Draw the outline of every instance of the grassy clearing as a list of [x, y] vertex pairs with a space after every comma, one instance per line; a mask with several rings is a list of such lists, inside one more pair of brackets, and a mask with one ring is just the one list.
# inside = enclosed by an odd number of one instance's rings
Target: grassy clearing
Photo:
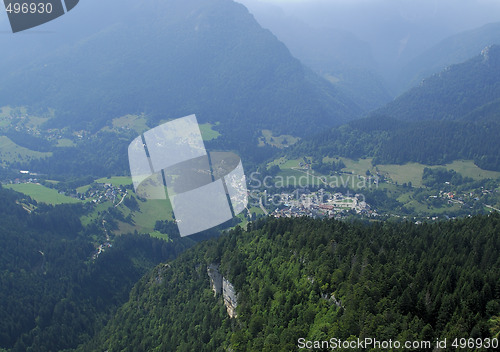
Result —
[[26, 107], [19, 107], [13, 108], [9, 106], [5, 106], [0, 108], [0, 128], [5, 127], [18, 125], [28, 127], [34, 130], [39, 130], [42, 124], [48, 121], [52, 117], [54, 116], [54, 110], [49, 110], [48, 116], [29, 116]]
[[113, 119], [112, 122], [113, 128], [118, 129], [130, 129], [135, 131], [140, 134], [148, 130], [149, 128], [146, 123], [147, 121], [146, 117], [142, 115], [141, 116], [137, 115], [126, 115], [121, 117]]
[[483, 170], [476, 166], [472, 160], [462, 160], [460, 161], [454, 161], [453, 163], [444, 165], [448, 169], [452, 169], [466, 177], [470, 177], [476, 180], [489, 179], [496, 179], [500, 178], [500, 172], [491, 171]]
[[[122, 203], [116, 208], [126, 217], [131, 213], [133, 224], [118, 221], [118, 230], [113, 232], [120, 234], [132, 233], [136, 231], [139, 233], [152, 233], [157, 220], [173, 220], [172, 215], [172, 209], [169, 199], [165, 200], [137, 200], [140, 209], [136, 211], [132, 211]], [[109, 208], [114, 206], [111, 202], [107, 201], [107, 202], [97, 204], [91, 214], [88, 215], [81, 218], [82, 223], [86, 225], [99, 218], [99, 214], [108, 210]], [[129, 192], [129, 193], [128, 197], [137, 197]]]
[[130, 214], [132, 214], [133, 224], [118, 222], [118, 229], [117, 233], [120, 234], [132, 233], [136, 231], [139, 233], [149, 233], [151, 236], [166, 240], [168, 240], [168, 236], [153, 230], [157, 220], [173, 220], [172, 215], [172, 208], [169, 200], [150, 200], [142, 201], [138, 200], [139, 207], [139, 211], [132, 211], [124, 205], [122, 203], [118, 208], [126, 218]]
[[[377, 168], [383, 174], [385, 174], [395, 182], [399, 184], [412, 182], [413, 186], [419, 187], [422, 186], [422, 179], [423, 171], [426, 167], [435, 168], [444, 167], [449, 170], [454, 170], [466, 177], [470, 177], [476, 180], [487, 179], [496, 179], [500, 178], [500, 172], [483, 170], [476, 166], [472, 160], [455, 161], [452, 163], [444, 165], [436, 165], [430, 166], [417, 163], [409, 163], [402, 165], [397, 165], [393, 164], [387, 165], [377, 165], [375, 169], [371, 164], [372, 160], [371, 158], [355, 160], [345, 158], [341, 158], [346, 165], [343, 171], [352, 172], [362, 175], [366, 175], [366, 170], [370, 170], [371, 174], [375, 174]], [[331, 159], [326, 160], [331, 162]]]
[[58, 193], [58, 191], [38, 184], [27, 183], [25, 184], [12, 184], [6, 185], [3, 187], [11, 189], [29, 196], [38, 202], [41, 202], [54, 205], [58, 204], [71, 203], [77, 203], [81, 202], [80, 200], [63, 195]]
[[469, 177], [476, 180], [489, 179], [496, 179], [500, 178], [500, 172], [483, 170], [476, 166], [470, 159], [469, 161], [456, 161], [452, 163], [441, 166], [440, 165], [430, 166], [414, 163], [410, 163], [403, 165], [378, 165], [378, 169], [383, 173], [388, 174], [391, 179], [399, 184], [412, 182], [413, 186], [419, 187], [422, 186], [422, 179], [423, 171], [426, 167], [433, 168], [437, 168], [444, 167], [449, 170], [454, 170], [465, 177]]
[[29, 116], [27, 119], [26, 126], [37, 130], [41, 128], [39, 127], [50, 119], [46, 117]]
[[86, 226], [99, 218], [99, 213], [105, 212], [107, 210], [112, 206], [111, 202], [106, 202], [104, 203], [100, 203], [95, 205], [93, 212], [85, 216], [82, 216], [80, 219], [83, 225]]
[[138, 212], [133, 212], [133, 218], [135, 225], [134, 229], [141, 233], [149, 233], [153, 232], [156, 221], [161, 220], [172, 220], [172, 207], [169, 200], [155, 200], [139, 201], [140, 211]]
[[398, 201], [404, 204], [408, 203], [412, 200], [411, 198], [411, 194], [409, 193], [403, 193], [397, 198], [397, 202]]
[[278, 165], [282, 171], [283, 170], [294, 168], [298, 168], [300, 163], [303, 162], [303, 159], [299, 159], [287, 160], [287, 159], [283, 157], [273, 161], [268, 164], [269, 169], [271, 166]]
[[326, 187], [326, 185], [322, 182], [323, 176], [319, 174], [315, 173], [313, 174], [310, 170], [306, 171], [304, 170], [284, 169], [276, 175], [273, 179], [277, 187], [287, 187], [291, 186], [296, 188], [309, 187], [307, 186], [318, 187]]
[[114, 186], [127, 185], [132, 185], [132, 178], [128, 176], [115, 176], [111, 177], [105, 178], [100, 178], [94, 182], [99, 183], [110, 184]]
[[422, 186], [422, 177], [424, 168], [429, 167], [421, 164], [413, 163], [409, 163], [404, 165], [378, 165], [377, 167], [379, 171], [383, 174], [387, 174], [393, 181], [399, 184], [407, 183], [412, 182], [413, 186], [418, 187]]
[[373, 171], [372, 160], [372, 158], [362, 159], [355, 160], [346, 158], [340, 158], [344, 163], [347, 166], [341, 171], [347, 172], [351, 172], [355, 174], [361, 175], [365, 175], [367, 170]]
[[218, 122], [214, 125], [210, 123], [200, 124], [199, 126], [200, 130], [203, 140], [207, 141], [217, 139], [220, 135], [219, 131], [213, 130], [213, 127], [219, 124]]
[[60, 138], [62, 139], [58, 139], [57, 142], [56, 147], [75, 147], [76, 145], [72, 140], [65, 138]]
[[443, 215], [458, 211], [461, 209], [461, 206], [457, 204], [450, 205], [437, 208], [435, 207], [425, 205], [420, 203], [415, 200], [413, 200], [405, 204], [405, 208], [412, 210], [412, 212], [421, 216], [426, 216], [426, 215], [430, 216]]
[[262, 137], [259, 138], [259, 146], [263, 146], [266, 144], [282, 149], [294, 144], [298, 142], [300, 138], [290, 135], [286, 135], [274, 136], [273, 135], [272, 131], [268, 130], [262, 130]]
[[0, 108], [0, 118], [11, 117], [19, 117], [27, 114], [27, 108], [25, 107], [15, 107], [15, 108], [8, 106], [4, 106]]
[[87, 190], [92, 186], [90, 185], [87, 185], [83, 186], [76, 188], [76, 190], [78, 193], [82, 193], [82, 194], [86, 192], [87, 192]]
[[8, 162], [23, 161], [27, 161], [35, 159], [40, 159], [52, 156], [52, 152], [43, 152], [33, 151], [29, 149], [20, 146], [15, 143], [6, 136], [0, 136], [0, 159], [3, 163]]
[[168, 235], [169, 234], [164, 234], [158, 231], [154, 231], [149, 233], [149, 235], [152, 237], [158, 238], [166, 241], [169, 242], [171, 241]]
[[264, 214], [263, 210], [259, 207], [252, 207], [249, 209], [250, 213], [255, 213], [257, 215], [264, 215]]

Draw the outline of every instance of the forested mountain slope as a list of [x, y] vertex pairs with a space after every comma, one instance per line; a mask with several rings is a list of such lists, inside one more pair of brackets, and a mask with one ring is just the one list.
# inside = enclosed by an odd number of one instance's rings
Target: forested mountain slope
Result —
[[330, 27], [312, 26], [294, 17], [287, 15], [277, 5], [256, 1], [244, 1], [239, 1], [244, 3], [255, 16], [257, 20], [263, 27], [271, 30], [273, 34], [289, 48], [292, 54], [317, 73], [330, 81], [335, 86], [345, 93], [365, 111], [369, 111], [381, 106], [392, 99], [386, 83], [378, 71], [378, 64], [374, 58], [370, 44], [360, 39], [351, 32]]
[[422, 79], [439, 72], [448, 66], [466, 61], [475, 56], [483, 49], [488, 46], [496, 44], [500, 44], [500, 23], [491, 23], [481, 27], [454, 35], [442, 41], [410, 61], [401, 71], [400, 76], [400, 83], [401, 89], [406, 89], [419, 84]]
[[416, 162], [428, 165], [440, 165], [463, 159], [468, 160], [473, 160], [476, 165], [485, 170], [500, 170], [500, 139], [496, 136], [500, 135], [500, 123], [496, 118], [495, 114], [484, 120], [473, 121], [479, 116], [470, 114], [471, 121], [430, 121], [410, 122], [397, 120], [386, 116], [374, 116], [365, 119], [361, 119], [325, 132], [312, 138], [304, 139], [285, 152], [286, 156], [291, 159], [300, 158], [305, 155], [312, 156], [316, 160], [321, 160], [326, 156], [335, 157], [339, 156], [351, 158], [373, 158], [373, 164], [404, 164], [410, 162]]
[[173, 258], [193, 242], [186, 239], [178, 239], [170, 243], [142, 235], [127, 235], [117, 238], [112, 247], [96, 257], [95, 241], [106, 241], [103, 224], [93, 223], [84, 227], [78, 218], [87, 211], [84, 205], [60, 205], [55, 207], [37, 203], [18, 193], [0, 187], [0, 351], [58, 351], [74, 348], [90, 339], [107, 320], [117, 307], [126, 302], [130, 290], [140, 277], [158, 263]]
[[413, 88], [382, 108], [376, 111], [376, 114], [387, 115], [399, 119], [409, 121], [434, 120], [458, 120], [477, 109], [496, 100], [500, 97], [500, 46], [490, 46], [483, 49], [479, 55], [463, 63], [448, 67], [439, 73], [427, 78], [417, 87]]
[[[44, 111], [55, 108], [55, 117], [47, 124], [54, 127], [70, 126], [73, 130], [84, 129], [97, 130], [114, 118], [129, 114], [145, 113], [152, 125], [163, 119], [179, 117], [196, 112], [200, 121], [221, 122], [220, 129], [232, 140], [254, 134], [265, 128], [281, 133], [304, 135], [351, 119], [359, 113], [360, 109], [331, 85], [307, 69], [267, 30], [262, 29], [245, 7], [230, 0], [158, 0], [137, 3], [137, 1], [120, 1], [120, 8], [97, 1], [88, 1], [70, 14], [75, 20], [54, 25], [57, 32], [38, 37], [52, 48], [47, 51], [43, 47], [27, 60], [20, 49], [17, 53], [21, 57], [19, 65], [3, 67], [0, 71], [5, 73], [0, 84], [0, 105], [27, 106]], [[89, 13], [90, 6], [102, 13], [107, 10], [118, 15], [100, 16], [86, 23], [79, 17]], [[66, 29], [77, 32], [73, 39], [59, 34]], [[13, 62], [16, 52], [10, 51], [5, 66]], [[61, 42], [55, 49], [50, 43], [52, 37]]]
[[[135, 286], [127, 302], [94, 342], [80, 350], [91, 351], [196, 351], [296, 351], [298, 339], [321, 340], [373, 337], [382, 340], [424, 340], [433, 341], [437, 338], [487, 338], [499, 328], [494, 317], [500, 315], [500, 215], [492, 214], [461, 220], [424, 225], [379, 223], [372, 225], [305, 218], [293, 219], [270, 219], [251, 224], [248, 231], [236, 230], [189, 250], [176, 260], [159, 266]], [[206, 268], [211, 264], [220, 264], [220, 271], [234, 286], [238, 297], [237, 318], [229, 319], [220, 297], [214, 298]]]
[[376, 164], [403, 164], [409, 162], [416, 162], [430, 165], [443, 164], [461, 159], [473, 160], [479, 168], [500, 171], [500, 115], [498, 111], [500, 92], [500, 46], [492, 46], [484, 49], [480, 55], [464, 63], [452, 66], [428, 78], [420, 86], [410, 90], [392, 102], [370, 114], [368, 118], [357, 120], [323, 133], [313, 138], [307, 138], [290, 148], [286, 154], [291, 157], [314, 156], [319, 159], [325, 156], [339, 156], [355, 158], [364, 157], [373, 157]]

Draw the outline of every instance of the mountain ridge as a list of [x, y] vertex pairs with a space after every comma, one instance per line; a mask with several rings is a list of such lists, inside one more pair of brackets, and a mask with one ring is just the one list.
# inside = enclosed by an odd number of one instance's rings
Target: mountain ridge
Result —
[[[28, 64], [25, 69], [11, 71], [0, 87], [0, 105], [27, 105], [44, 109], [56, 108], [56, 117], [48, 123], [54, 127], [70, 125], [75, 129], [83, 128], [98, 129], [112, 118], [132, 113], [147, 113], [152, 125], [162, 119], [174, 118], [196, 113], [202, 122], [221, 122], [221, 128], [236, 133], [240, 137], [250, 129], [256, 132], [263, 128], [283, 130], [301, 135], [318, 130], [319, 126], [332, 126], [354, 118], [361, 110], [329, 84], [302, 66], [270, 32], [261, 28], [243, 5], [227, 0], [189, 0], [182, 3], [172, 1], [135, 4], [127, 1], [129, 14], [92, 34], [84, 36], [76, 43], [64, 46]], [[279, 125], [277, 118], [287, 120], [286, 128]], [[23, 89], [29, 83], [32, 88], [29, 93]]]
[[475, 29], [456, 34], [445, 39], [419, 55], [408, 63], [400, 72], [402, 89], [408, 89], [419, 84], [421, 80], [431, 75], [442, 71], [445, 67], [463, 62], [470, 59], [475, 56], [483, 49], [488, 46], [496, 44], [500, 44], [500, 22], [494, 22]]
[[[198, 245], [171, 262], [161, 265], [144, 277], [133, 289], [129, 300], [94, 341], [78, 351], [122, 350], [127, 348], [136, 350], [197, 351], [233, 350], [238, 351], [295, 351], [299, 338], [314, 341], [368, 336], [379, 339], [389, 335], [394, 340], [419, 339], [433, 341], [437, 338], [450, 338], [454, 335], [486, 338], [491, 337], [488, 324], [499, 306], [500, 284], [497, 279], [497, 262], [499, 215], [494, 214], [438, 224], [363, 224], [304, 218], [294, 219], [268, 219], [250, 224], [247, 231], [237, 228], [215, 240]], [[221, 299], [214, 298], [206, 268], [212, 263], [220, 263], [221, 274], [228, 276], [238, 295], [237, 319], [229, 319]], [[478, 313], [461, 315], [464, 310]], [[461, 284], [474, 281], [474, 287]], [[458, 270], [465, 262], [467, 270]]]
[[459, 120], [469, 113], [497, 99], [500, 93], [500, 46], [493, 45], [482, 49], [480, 54], [465, 62], [450, 66], [440, 72], [429, 77], [422, 81], [420, 85], [411, 89], [383, 107], [375, 111], [372, 115], [388, 115], [395, 118], [409, 121], [430, 120]]

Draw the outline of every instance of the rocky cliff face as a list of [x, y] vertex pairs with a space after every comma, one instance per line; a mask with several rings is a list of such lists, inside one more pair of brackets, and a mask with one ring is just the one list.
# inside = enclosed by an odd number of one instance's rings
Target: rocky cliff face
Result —
[[218, 265], [212, 264], [210, 264], [207, 268], [207, 272], [210, 279], [211, 285], [211, 287], [214, 292], [214, 297], [222, 293], [222, 280], [223, 278], [218, 269]]
[[224, 302], [228, 314], [232, 319], [237, 317], [236, 311], [237, 303], [237, 294], [235, 289], [231, 282], [222, 276], [223, 275], [219, 272], [218, 265], [214, 264], [210, 264], [207, 268], [207, 272], [211, 283], [211, 287], [214, 292], [214, 296], [222, 294]]
[[224, 303], [229, 316], [232, 318], [238, 317], [235, 310], [237, 306], [237, 295], [234, 287], [227, 279], [223, 278], [223, 293]]

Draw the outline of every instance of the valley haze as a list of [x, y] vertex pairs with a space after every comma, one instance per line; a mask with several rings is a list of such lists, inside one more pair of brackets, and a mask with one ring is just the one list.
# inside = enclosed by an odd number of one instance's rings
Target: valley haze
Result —
[[[107, 0], [83, 0], [67, 14], [42, 25], [13, 34], [5, 11], [0, 14], [0, 352], [204, 351], [275, 351], [327, 350], [333, 342], [351, 347], [353, 342], [376, 341], [381, 346], [444, 346], [452, 350], [498, 351], [500, 332], [500, 1], [488, 0]], [[183, 131], [179, 121], [190, 121]]]

